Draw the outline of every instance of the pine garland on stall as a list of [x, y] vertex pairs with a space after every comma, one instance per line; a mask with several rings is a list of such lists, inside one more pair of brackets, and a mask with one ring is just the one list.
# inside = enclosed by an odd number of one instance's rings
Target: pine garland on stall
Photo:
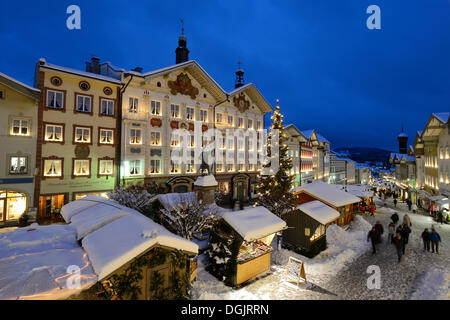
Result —
[[[274, 130], [278, 130], [279, 134], [279, 167], [276, 173], [272, 172], [268, 175], [261, 175], [257, 187], [258, 199], [256, 205], [261, 205], [265, 207], [273, 213], [279, 216], [293, 209], [295, 200], [290, 190], [292, 186], [294, 176], [290, 173], [292, 168], [292, 159], [288, 155], [288, 146], [285, 144], [288, 138], [285, 132], [283, 121], [283, 115], [281, 114], [279, 105], [277, 100], [276, 108], [271, 118], [272, 123], [271, 128], [268, 134], [267, 145], [267, 154], [269, 158], [272, 154], [271, 148], [273, 141]], [[264, 168], [270, 168], [271, 165], [270, 161], [264, 165]]]

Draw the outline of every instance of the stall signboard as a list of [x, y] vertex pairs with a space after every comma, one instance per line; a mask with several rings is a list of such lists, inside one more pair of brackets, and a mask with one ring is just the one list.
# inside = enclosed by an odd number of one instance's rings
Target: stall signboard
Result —
[[289, 261], [287, 267], [287, 276], [288, 280], [295, 281], [298, 285], [302, 283], [306, 283], [306, 276], [304, 268], [304, 263], [300, 260], [296, 259], [292, 257], [289, 257]]

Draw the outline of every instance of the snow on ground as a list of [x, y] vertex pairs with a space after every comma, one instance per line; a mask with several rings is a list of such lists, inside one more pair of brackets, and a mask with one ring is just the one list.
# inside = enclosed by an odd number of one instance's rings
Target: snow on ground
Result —
[[[57, 224], [46, 226], [41, 226], [33, 225], [0, 234], [0, 299], [63, 299], [95, 284], [97, 280], [87, 256], [77, 242], [75, 230], [71, 226]], [[70, 265], [77, 265], [80, 269], [80, 289], [71, 289], [67, 287], [67, 280], [72, 274], [67, 270]]]
[[[327, 232], [328, 248], [316, 257], [310, 259], [285, 249], [275, 250], [272, 254], [272, 264], [270, 272], [251, 281], [246, 286], [235, 289], [226, 286], [204, 269], [207, 262], [204, 255], [199, 256], [198, 277], [192, 288], [192, 299], [278, 299], [282, 300], [299, 299], [343, 299], [347, 300], [370, 299], [449, 299], [450, 269], [450, 246], [447, 241], [450, 237], [450, 225], [438, 225], [429, 216], [408, 212], [412, 222], [412, 232], [402, 262], [398, 264], [395, 248], [386, 241], [390, 217], [394, 212], [398, 212], [401, 221], [408, 210], [405, 204], [399, 203], [395, 209], [391, 199], [387, 200], [385, 208], [383, 201], [375, 199], [378, 206], [374, 216], [365, 216], [355, 215], [349, 231], [331, 225]], [[286, 280], [285, 275], [289, 255], [304, 261], [307, 283], [299, 286]], [[423, 251], [421, 236], [423, 229], [433, 227], [440, 233], [442, 240], [439, 255]], [[377, 254], [372, 254], [371, 245], [367, 241], [367, 233], [376, 221], [380, 221], [384, 227], [383, 243], [377, 245]], [[381, 289], [367, 289], [367, 280], [371, 274], [367, 272], [368, 266], [379, 265], [381, 273]], [[276, 249], [276, 238], [272, 246]]]

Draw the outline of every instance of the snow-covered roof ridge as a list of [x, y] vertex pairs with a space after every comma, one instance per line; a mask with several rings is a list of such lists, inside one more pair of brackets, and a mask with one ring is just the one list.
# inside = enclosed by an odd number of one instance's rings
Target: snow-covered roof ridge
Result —
[[202, 186], [206, 187], [211, 186], [217, 186], [218, 184], [218, 183], [215, 178], [214, 175], [210, 174], [209, 175], [201, 176], [198, 177], [194, 183], [194, 186]]
[[300, 205], [296, 207], [303, 212], [319, 222], [324, 225], [334, 221], [340, 217], [340, 213], [336, 210], [318, 200], [316, 200]]
[[41, 66], [49, 69], [70, 73], [87, 77], [95, 79], [114, 83], [118, 84], [122, 84], [122, 81], [114, 78], [98, 74], [85, 71], [83, 71], [71, 68], [48, 63], [45, 59], [41, 58], [40, 62], [44, 63]]
[[286, 222], [281, 219], [267, 209], [267, 208], [260, 206], [247, 208], [243, 210], [227, 212], [222, 215], [223, 219], [246, 241], [253, 241], [282, 230], [286, 227]]
[[143, 216], [128, 215], [118, 219], [87, 235], [82, 241], [82, 245], [88, 255], [94, 269], [100, 280], [104, 279], [118, 269], [133, 259], [144, 253], [151, 248], [157, 245], [173, 248], [194, 254], [198, 254], [198, 245], [191, 241], [185, 239], [170, 232], [162, 226], [151, 220]]
[[326, 203], [333, 205], [331, 206], [340, 207], [349, 204], [360, 202], [361, 200], [357, 197], [347, 192], [338, 189], [334, 186], [326, 183], [322, 181], [318, 180], [306, 185], [294, 188], [292, 192], [296, 193], [300, 192], [304, 192], [309, 194], [321, 200]]
[[431, 114], [441, 122], [443, 123], [447, 123], [449, 119], [450, 116], [450, 112], [441, 112], [437, 113], [433, 113]]
[[14, 82], [14, 83], [27, 89], [38, 93], [39, 91], [40, 93], [40, 89], [32, 87], [22, 82], [7, 75], [1, 72], [0, 73], [0, 77], [2, 77], [9, 80], [10, 81]]

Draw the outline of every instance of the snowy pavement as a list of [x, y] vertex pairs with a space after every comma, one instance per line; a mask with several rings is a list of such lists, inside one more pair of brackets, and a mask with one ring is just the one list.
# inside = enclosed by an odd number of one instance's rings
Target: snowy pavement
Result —
[[[327, 233], [328, 248], [312, 260], [284, 249], [272, 253], [272, 265], [270, 273], [262, 276], [242, 288], [234, 289], [228, 287], [204, 270], [204, 256], [199, 259], [198, 279], [192, 288], [192, 299], [276, 299], [285, 300], [292, 299], [299, 300], [304, 299], [311, 300], [338, 299], [346, 300], [369, 299], [449, 299], [450, 269], [450, 247], [447, 242], [450, 237], [450, 225], [438, 225], [430, 217], [418, 214], [409, 213], [412, 223], [412, 232], [402, 262], [398, 263], [394, 246], [386, 243], [388, 225], [393, 211], [398, 212], [401, 221], [408, 208], [403, 204], [399, 204], [395, 211], [392, 201], [388, 200], [387, 207], [383, 207], [383, 202], [378, 202], [375, 217], [356, 215], [348, 233], [337, 227], [330, 227]], [[289, 256], [298, 258], [305, 262], [307, 284], [299, 286], [286, 281], [285, 277], [287, 261]], [[421, 234], [425, 227], [430, 229], [433, 224], [442, 239], [439, 255], [423, 251]], [[370, 227], [378, 220], [383, 224], [385, 231], [382, 243], [377, 246], [377, 254], [372, 254], [371, 247], [366, 238]], [[367, 279], [373, 274], [367, 272], [368, 267], [374, 265], [380, 267], [381, 283], [380, 289], [367, 289]]]

